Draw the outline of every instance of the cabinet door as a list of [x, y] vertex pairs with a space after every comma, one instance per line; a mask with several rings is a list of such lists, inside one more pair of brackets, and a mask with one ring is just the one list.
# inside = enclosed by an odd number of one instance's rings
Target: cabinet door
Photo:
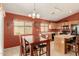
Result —
[[50, 23], [49, 25], [49, 29], [55, 29], [56, 28], [55, 23]]

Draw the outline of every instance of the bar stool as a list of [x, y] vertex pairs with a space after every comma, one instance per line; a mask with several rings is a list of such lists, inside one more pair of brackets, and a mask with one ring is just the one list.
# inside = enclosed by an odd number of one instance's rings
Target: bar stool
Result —
[[[67, 42], [66, 43], [67, 46], [69, 46], [69, 49], [70, 48], [72, 52], [74, 52], [76, 56], [79, 55], [79, 36], [74, 37], [71, 39], [74, 39]], [[67, 48], [67, 49], [68, 49], [68, 48]]]

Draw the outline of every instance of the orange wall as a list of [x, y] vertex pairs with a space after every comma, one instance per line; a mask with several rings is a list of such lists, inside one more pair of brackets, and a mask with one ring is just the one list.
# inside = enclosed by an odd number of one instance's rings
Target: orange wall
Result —
[[[12, 13], [6, 12], [6, 15], [4, 19], [4, 48], [7, 48], [17, 46], [20, 44], [19, 39], [20, 38], [16, 35], [15, 37], [14, 34], [13, 21], [16, 17], [18, 19], [21, 20], [25, 21], [23, 20], [33, 21], [34, 22], [33, 29], [33, 33], [34, 39], [37, 39], [36, 37], [40, 37], [39, 36], [40, 29], [38, 25], [38, 27], [34, 25], [36, 24], [40, 24], [42, 22], [51, 22], [43, 19], [33, 19], [26, 16], [14, 14]], [[34, 41], [35, 41], [36, 40], [34, 40]]]

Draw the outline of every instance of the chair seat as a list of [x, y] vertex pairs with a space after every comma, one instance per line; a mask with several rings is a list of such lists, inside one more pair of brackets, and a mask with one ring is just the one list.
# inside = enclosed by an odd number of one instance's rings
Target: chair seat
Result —
[[66, 48], [67, 52], [70, 51], [74, 52], [76, 56], [79, 55], [79, 42], [78, 44], [79, 40], [79, 36], [77, 36], [72, 38], [71, 38], [66, 41]]
[[76, 42], [71, 40], [66, 43], [71, 43], [71, 44]]
[[42, 44], [38, 45], [38, 47], [42, 48], [47, 46], [47, 44]]
[[[28, 47], [27, 46], [25, 50], [27, 54], [28, 53], [30, 52], [30, 48]], [[35, 50], [37, 50], [37, 48], [35, 47], [32, 48]]]
[[30, 52], [30, 48], [26, 48], [25, 50], [27, 54], [28, 53]]
[[69, 46], [75, 45], [75, 43], [67, 43], [67, 45], [71, 45]]

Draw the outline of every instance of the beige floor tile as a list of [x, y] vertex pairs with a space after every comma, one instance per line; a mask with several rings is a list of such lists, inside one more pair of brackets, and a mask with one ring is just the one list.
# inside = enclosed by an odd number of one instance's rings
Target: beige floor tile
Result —
[[[20, 50], [20, 47], [18, 46], [16, 47], [15, 47], [4, 49], [4, 56], [19, 56], [20, 52], [19, 54]], [[51, 45], [50, 50], [51, 48], [50, 54], [51, 52], [51, 56], [74, 56], [74, 53], [70, 52], [66, 54], [62, 55], [64, 54], [58, 53], [59, 52], [55, 51], [54, 46], [54, 42], [53, 41], [49, 44]]]

